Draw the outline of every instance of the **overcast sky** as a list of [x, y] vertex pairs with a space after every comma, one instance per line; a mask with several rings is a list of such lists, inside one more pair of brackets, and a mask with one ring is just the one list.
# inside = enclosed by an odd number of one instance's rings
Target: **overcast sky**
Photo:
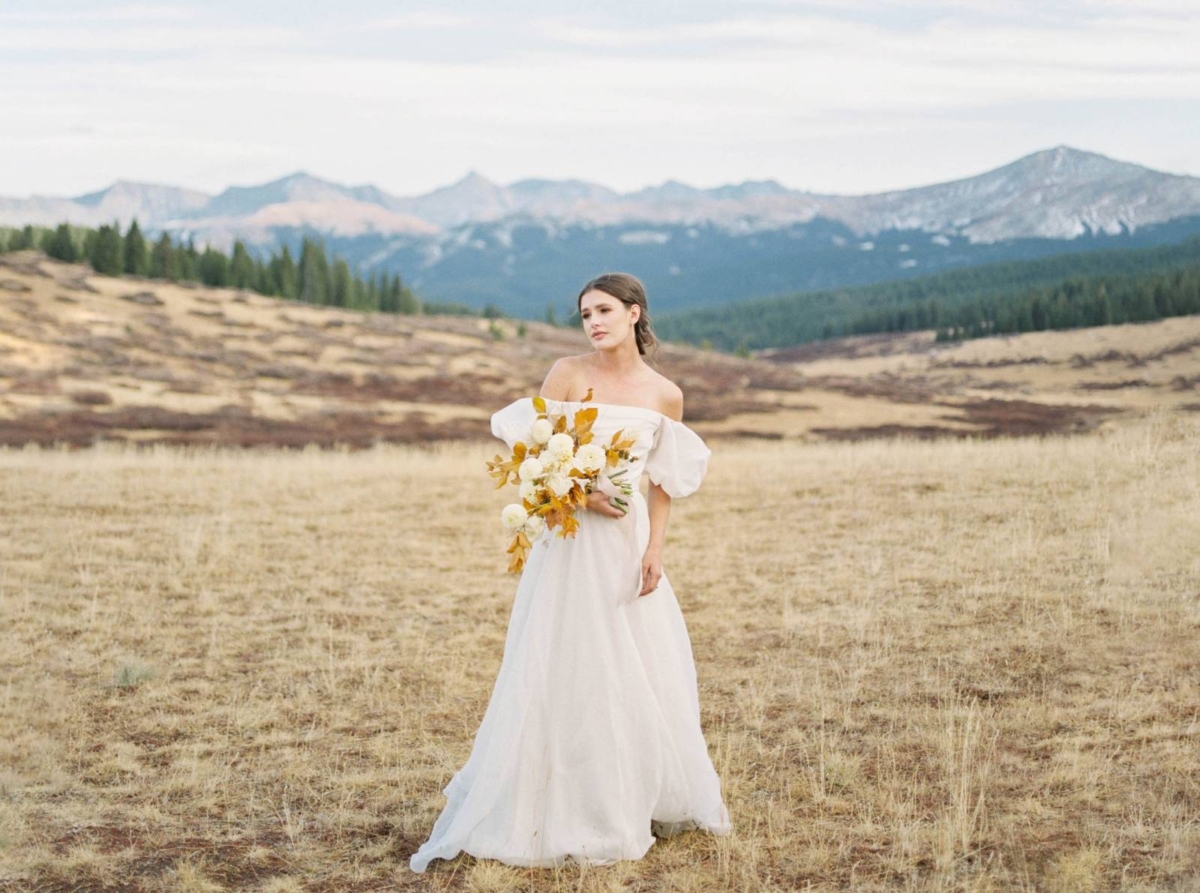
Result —
[[218, 0], [164, 4], [6, 0], [0, 5], [0, 195], [73, 195], [102, 188], [120, 178], [217, 192], [229, 185], [258, 184], [298, 170], [346, 184], [370, 183], [404, 196], [451, 183], [473, 170], [501, 184], [525, 178], [580, 178], [625, 191], [674, 179], [700, 186], [764, 179], [818, 192], [863, 193], [921, 185], [979, 173], [1037, 150], [1063, 143], [1167, 171], [1200, 175], [1200, 22], [1196, 0], [1039, 2], [1028, 0], [891, 1], [879, 0], [676, 2], [645, 0], [429, 3], [351, 2], [320, 4]]

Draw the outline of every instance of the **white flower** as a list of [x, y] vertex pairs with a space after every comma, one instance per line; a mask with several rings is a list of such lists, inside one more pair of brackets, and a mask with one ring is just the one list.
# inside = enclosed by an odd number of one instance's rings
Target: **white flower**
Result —
[[531, 429], [531, 439], [538, 444], [545, 444], [550, 438], [553, 433], [553, 427], [548, 419], [540, 418], [533, 422]]
[[573, 455], [575, 446], [573, 438], [568, 434], [560, 432], [552, 435], [549, 439], [546, 445], [546, 450], [554, 457], [560, 459]]
[[523, 461], [518, 469], [518, 476], [523, 481], [527, 481], [535, 479], [543, 474], [544, 468], [542, 463], [538, 457], [532, 456]]
[[558, 497], [562, 497], [572, 489], [573, 485], [573, 481], [566, 475], [559, 473], [555, 473], [548, 476], [546, 483], [547, 487]]
[[528, 515], [523, 505], [515, 503], [504, 506], [501, 512], [501, 521], [506, 528], [513, 531], [517, 531], [523, 527], [527, 521]]
[[540, 488], [538, 484], [531, 480], [523, 480], [519, 487], [519, 495], [522, 500], [531, 504], [536, 504], [538, 501], [538, 495]]
[[600, 446], [594, 443], [589, 443], [580, 447], [576, 453], [575, 458], [577, 467], [583, 471], [588, 472], [597, 471], [605, 466], [607, 461], [606, 451]]
[[529, 516], [524, 525], [524, 530], [528, 538], [532, 541], [537, 540], [545, 530], [545, 520], [540, 516], [535, 514]]

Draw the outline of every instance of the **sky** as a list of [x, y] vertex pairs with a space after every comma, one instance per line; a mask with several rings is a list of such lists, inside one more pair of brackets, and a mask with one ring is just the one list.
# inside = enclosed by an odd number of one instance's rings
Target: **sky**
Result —
[[1032, 152], [1064, 144], [1174, 173], [1200, 175], [1200, 40], [1199, 0], [1003, 0], [908, 0], [669, 2], [654, 0], [463, 2], [230, 2], [151, 4], [6, 0], [0, 6], [0, 196], [79, 195], [123, 179], [217, 192], [231, 185], [256, 185], [299, 170], [343, 184], [371, 183], [399, 196], [424, 193], [474, 172], [502, 185], [526, 178], [581, 179], [628, 191], [674, 179], [700, 187], [773, 179], [789, 187], [823, 193], [860, 194], [925, 185], [980, 173]]

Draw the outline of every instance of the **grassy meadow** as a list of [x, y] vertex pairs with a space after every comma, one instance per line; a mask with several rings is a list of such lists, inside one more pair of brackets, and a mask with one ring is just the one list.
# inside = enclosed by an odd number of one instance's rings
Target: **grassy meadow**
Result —
[[504, 573], [504, 540], [483, 462], [495, 450], [478, 443], [375, 447], [361, 451], [232, 451], [172, 446], [0, 449], [0, 889], [52, 891], [667, 890], [1200, 890], [1200, 415], [1155, 411], [1134, 422], [1075, 437], [830, 442], [719, 440], [705, 487], [673, 508], [665, 562], [689, 625], [698, 668], [704, 728], [735, 827], [726, 839], [694, 832], [656, 843], [644, 860], [598, 869], [523, 870], [464, 856], [414, 876], [406, 865], [443, 805], [440, 789], [466, 757], [498, 669], [514, 580]]

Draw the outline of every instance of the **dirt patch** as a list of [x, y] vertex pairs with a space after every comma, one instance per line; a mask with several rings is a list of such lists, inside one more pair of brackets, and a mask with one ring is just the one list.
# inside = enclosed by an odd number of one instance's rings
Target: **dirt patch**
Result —
[[839, 428], [815, 427], [811, 431], [829, 440], [850, 441], [889, 437], [906, 437], [924, 440], [950, 438], [1024, 436], [1085, 433], [1094, 429], [1104, 420], [1124, 411], [1108, 407], [1096, 406], [1053, 405], [1020, 400], [986, 399], [961, 403], [939, 402], [944, 406], [958, 411], [941, 416], [948, 421], [970, 423], [974, 428], [953, 428], [935, 425], [888, 424]]
[[776, 363], [804, 363], [832, 359], [852, 359], [914, 353], [926, 353], [944, 348], [935, 339], [935, 331], [901, 333], [884, 333], [846, 337], [808, 343], [785, 348], [756, 351], [754, 356]]
[[958, 404], [942, 403], [959, 411], [962, 415], [946, 415], [947, 419], [962, 420], [981, 427], [979, 434], [987, 437], [1008, 436], [1030, 436], [1066, 433], [1082, 433], [1093, 430], [1104, 420], [1124, 411], [1116, 408], [1093, 405], [1055, 405], [1022, 400], [987, 399]]
[[150, 291], [140, 291], [121, 295], [121, 299], [137, 304], [147, 306], [160, 306], [165, 303], [154, 293]]
[[815, 388], [843, 393], [848, 396], [880, 398], [897, 403], [922, 404], [934, 403], [940, 395], [940, 389], [916, 377], [906, 378], [886, 374], [864, 378], [859, 378], [848, 376], [823, 376], [810, 379], [810, 385]]
[[925, 440], [952, 438], [960, 439], [975, 436], [979, 433], [960, 429], [926, 425], [885, 424], [874, 426], [863, 426], [840, 428], [826, 428], [818, 427], [810, 429], [812, 433], [819, 435], [830, 441], [849, 442], [885, 438], [907, 438]]
[[687, 402], [685, 409], [686, 418], [690, 422], [701, 422], [722, 421], [735, 414], [752, 413], [773, 413], [779, 410], [780, 406], [760, 401], [717, 396], [701, 395]]
[[1118, 382], [1087, 382], [1076, 385], [1076, 390], [1095, 391], [1101, 391], [1120, 390], [1128, 388], [1136, 388], [1153, 387], [1154, 385], [1144, 379], [1134, 379]]
[[946, 369], [990, 369], [1017, 366], [1042, 365], [1050, 362], [1043, 357], [1022, 357], [1020, 358], [1004, 358], [986, 361], [950, 360], [934, 362], [930, 364], [931, 368]]
[[311, 444], [323, 447], [368, 448], [378, 442], [415, 444], [451, 440], [484, 440], [490, 438], [490, 428], [485, 420], [459, 419], [432, 419], [424, 413], [409, 413], [402, 421], [382, 419], [377, 413], [345, 411], [309, 414], [291, 421], [258, 416], [241, 406], [229, 405], [209, 413], [186, 413], [155, 406], [126, 406], [107, 412], [76, 411], [52, 414], [25, 414], [10, 420], [0, 420], [0, 446], [17, 446], [29, 443], [83, 447], [104, 441], [131, 442], [142, 444], [202, 444], [244, 447], [267, 446], [298, 448]]
[[79, 390], [71, 392], [68, 396], [73, 402], [82, 406], [92, 406], [109, 405], [114, 401], [111, 396], [107, 391], [97, 390]]

